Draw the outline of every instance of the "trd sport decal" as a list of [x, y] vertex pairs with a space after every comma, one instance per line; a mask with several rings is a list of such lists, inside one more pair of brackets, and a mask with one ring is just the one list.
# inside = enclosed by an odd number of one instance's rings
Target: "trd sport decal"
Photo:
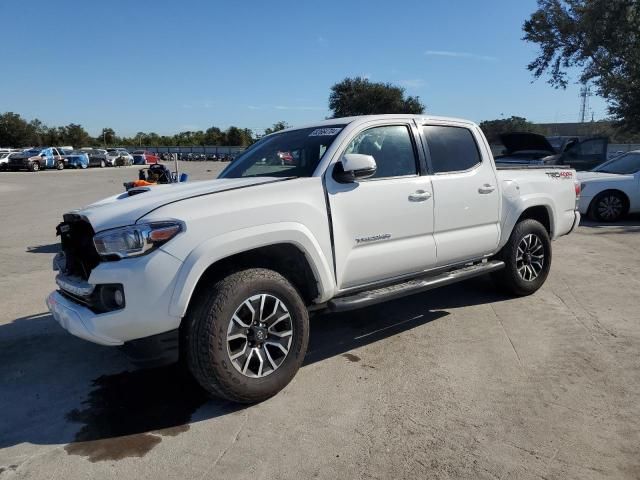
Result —
[[547, 176], [551, 178], [560, 179], [569, 179], [573, 178], [573, 173], [569, 171], [554, 171], [552, 172], [545, 172]]

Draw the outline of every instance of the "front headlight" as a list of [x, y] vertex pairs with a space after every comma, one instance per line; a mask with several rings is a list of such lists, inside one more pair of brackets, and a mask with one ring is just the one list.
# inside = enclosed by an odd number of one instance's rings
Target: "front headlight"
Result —
[[104, 257], [116, 257], [120, 259], [124, 258], [140, 256], [149, 252], [170, 240], [185, 229], [184, 223], [176, 221], [168, 221], [164, 222], [145, 223], [104, 231], [95, 235], [93, 241], [98, 254]]

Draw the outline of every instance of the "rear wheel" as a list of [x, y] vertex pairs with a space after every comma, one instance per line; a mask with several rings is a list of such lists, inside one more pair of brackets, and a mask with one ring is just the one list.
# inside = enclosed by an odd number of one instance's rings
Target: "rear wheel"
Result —
[[501, 288], [512, 294], [519, 296], [529, 295], [535, 292], [544, 284], [550, 270], [552, 254], [550, 238], [546, 228], [538, 221], [531, 219], [525, 219], [515, 226], [507, 243], [496, 258], [503, 260], [506, 268], [493, 274], [493, 277]]
[[32, 162], [30, 166], [30, 171], [35, 172], [39, 171], [40, 169], [40, 164], [37, 162]]
[[58, 162], [56, 165], [56, 169], [59, 170], [63, 170], [64, 168], [64, 163], [62, 162]]
[[196, 297], [185, 320], [187, 329], [185, 345], [189, 369], [197, 380], [210, 394], [241, 403], [260, 402], [276, 394], [290, 382], [301, 365], [307, 349], [309, 332], [308, 312], [302, 299], [294, 287], [280, 274], [271, 270], [256, 268], [234, 273], [216, 282], [208, 288], [202, 288]]
[[593, 201], [590, 208], [590, 215], [594, 220], [604, 222], [612, 222], [621, 218], [626, 212], [628, 208], [628, 203], [626, 197], [621, 193], [614, 191], [606, 191], [597, 195]]

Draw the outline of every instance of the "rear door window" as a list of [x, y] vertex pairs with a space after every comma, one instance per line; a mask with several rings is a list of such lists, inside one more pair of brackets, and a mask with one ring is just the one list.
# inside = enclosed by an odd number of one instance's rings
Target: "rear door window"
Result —
[[469, 170], [481, 163], [481, 157], [475, 140], [472, 133], [469, 129], [463, 127], [445, 126], [425, 125], [421, 131], [430, 154], [432, 168], [434, 173], [457, 172]]

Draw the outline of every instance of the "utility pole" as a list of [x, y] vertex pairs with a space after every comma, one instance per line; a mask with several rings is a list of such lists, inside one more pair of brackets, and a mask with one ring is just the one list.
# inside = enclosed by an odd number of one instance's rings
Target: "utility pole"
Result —
[[589, 109], [589, 97], [592, 96], [590, 86], [584, 84], [580, 91], [581, 104], [580, 105], [580, 115], [579, 115], [581, 124], [586, 122]]

